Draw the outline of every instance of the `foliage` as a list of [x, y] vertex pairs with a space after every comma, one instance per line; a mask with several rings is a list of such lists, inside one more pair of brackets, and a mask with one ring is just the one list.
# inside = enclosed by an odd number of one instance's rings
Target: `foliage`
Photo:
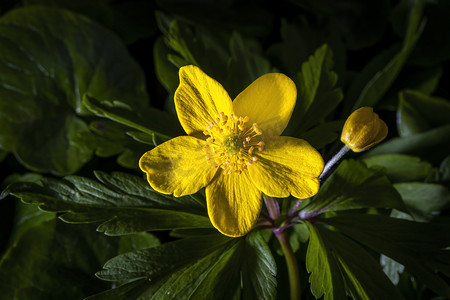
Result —
[[[298, 263], [303, 299], [433, 299], [450, 298], [450, 215], [450, 92], [448, 88], [450, 33], [447, 29], [450, 7], [447, 1], [355, 1], [221, 1], [216, 4], [206, 1], [111, 1], [13, 0], [0, 3], [0, 163], [5, 174], [1, 179], [1, 231], [0, 290], [6, 299], [285, 299], [289, 297], [285, 263], [271, 229], [285, 231]], [[192, 63], [222, 84], [233, 99], [257, 77], [270, 72], [283, 72], [297, 84], [298, 102], [284, 135], [302, 138], [319, 150], [326, 162], [342, 147], [339, 138], [346, 117], [359, 106], [371, 106], [390, 127], [386, 141], [361, 154], [352, 153], [323, 180], [318, 194], [291, 210], [297, 199], [275, 199], [281, 215], [267, 224], [269, 212], [263, 209], [258, 226], [242, 238], [227, 238], [215, 230], [208, 218], [204, 191], [179, 198], [154, 191], [137, 168], [141, 154], [170, 139], [185, 134], [177, 119], [173, 99], [178, 83], [178, 68]]]

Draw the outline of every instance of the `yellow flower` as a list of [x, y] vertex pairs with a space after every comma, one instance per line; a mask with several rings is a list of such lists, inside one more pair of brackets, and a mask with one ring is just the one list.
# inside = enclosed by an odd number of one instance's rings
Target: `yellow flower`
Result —
[[380, 119], [378, 115], [373, 112], [373, 108], [369, 107], [361, 107], [352, 113], [345, 122], [341, 137], [341, 141], [347, 145], [352, 151], [357, 152], [369, 149], [386, 138], [388, 132], [388, 128], [384, 121]]
[[184, 66], [179, 70], [180, 84], [175, 93], [175, 104], [178, 117], [182, 126], [188, 135], [174, 138], [145, 153], [140, 160], [140, 168], [147, 173], [148, 182], [156, 191], [166, 194], [173, 194], [177, 197], [195, 193], [205, 186], [208, 213], [212, 223], [220, 232], [228, 236], [237, 237], [247, 234], [258, 219], [262, 205], [262, 193], [272, 197], [287, 197], [291, 195], [298, 198], [308, 198], [317, 193], [319, 186], [318, 178], [323, 168], [323, 160], [319, 153], [304, 140], [288, 137], [280, 136], [288, 123], [296, 102], [296, 86], [286, 75], [275, 73], [263, 75], [251, 84], [232, 101], [223, 87], [196, 66]]

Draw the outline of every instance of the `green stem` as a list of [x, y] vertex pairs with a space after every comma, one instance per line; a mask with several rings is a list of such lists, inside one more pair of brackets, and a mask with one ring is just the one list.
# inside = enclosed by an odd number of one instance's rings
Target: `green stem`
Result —
[[288, 270], [290, 289], [291, 300], [301, 300], [300, 282], [299, 271], [297, 261], [291, 247], [290, 243], [288, 242], [286, 233], [287, 232], [283, 231], [275, 235], [280, 243], [282, 250], [284, 254]]

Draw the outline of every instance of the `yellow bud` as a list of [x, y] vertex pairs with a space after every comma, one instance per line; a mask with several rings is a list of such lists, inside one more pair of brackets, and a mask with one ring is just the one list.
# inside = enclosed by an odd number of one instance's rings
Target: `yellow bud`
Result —
[[387, 137], [388, 128], [385, 122], [379, 118], [377, 114], [373, 112], [373, 108], [369, 107], [361, 107], [352, 113], [345, 122], [341, 137], [341, 141], [347, 145], [352, 151], [357, 152], [367, 150], [380, 142]]

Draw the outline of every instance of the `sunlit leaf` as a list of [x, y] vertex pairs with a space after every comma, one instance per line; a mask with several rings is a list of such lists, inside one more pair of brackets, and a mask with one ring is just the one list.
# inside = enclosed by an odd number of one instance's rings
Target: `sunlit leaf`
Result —
[[310, 240], [307, 253], [306, 262], [308, 270], [311, 274], [309, 280], [311, 284], [311, 290], [316, 298], [324, 297], [324, 299], [347, 299], [347, 295], [352, 296], [353, 299], [380, 299], [385, 297], [392, 299], [403, 299], [400, 293], [389, 280], [383, 272], [378, 262], [363, 248], [355, 242], [340, 234], [329, 230], [324, 227], [305, 222], [310, 230]]
[[242, 296], [246, 299], [274, 299], [276, 295], [275, 288], [276, 266], [267, 245], [258, 233], [254, 232], [241, 239], [229, 239], [222, 235], [213, 235], [189, 238], [165, 244], [151, 249], [133, 252], [116, 257], [104, 265], [105, 270], [96, 273], [101, 279], [114, 281], [118, 280], [144, 278], [145, 280], [139, 280], [99, 294], [88, 299], [108, 299], [105, 297], [114, 297], [118, 299], [123, 299], [127, 296], [133, 295], [148, 299], [238, 299]]
[[337, 74], [332, 70], [333, 64], [333, 55], [331, 49], [325, 44], [320, 47], [315, 51], [314, 55], [310, 56], [308, 61], [303, 63], [301, 71], [298, 75], [298, 101], [291, 120], [290, 128], [288, 132], [292, 132], [296, 135], [304, 132], [325, 118], [330, 112], [334, 110], [343, 98], [342, 92], [340, 88], [335, 87], [337, 80]]
[[367, 168], [363, 162], [352, 160], [345, 160], [322, 185], [317, 195], [304, 205], [300, 210], [300, 218], [308, 218], [325, 211], [334, 211], [363, 208], [379, 207], [382, 208], [396, 208], [400, 210], [405, 210], [404, 205], [399, 195], [382, 171]]
[[121, 235], [152, 230], [168, 230], [178, 228], [211, 228], [212, 226], [206, 214], [203, 201], [191, 196], [178, 198], [160, 194], [152, 190], [148, 184], [143, 178], [121, 173], [114, 173], [110, 175], [98, 171], [96, 175], [99, 181], [77, 176], [68, 176], [61, 180], [46, 178], [41, 179], [41, 186], [33, 183], [17, 183], [10, 186], [3, 194], [4, 197], [9, 193], [21, 199], [25, 202], [39, 205], [41, 209], [54, 212], [67, 212], [59, 217], [66, 222], [73, 223], [86, 223], [101, 222], [98, 230], [110, 235]]

